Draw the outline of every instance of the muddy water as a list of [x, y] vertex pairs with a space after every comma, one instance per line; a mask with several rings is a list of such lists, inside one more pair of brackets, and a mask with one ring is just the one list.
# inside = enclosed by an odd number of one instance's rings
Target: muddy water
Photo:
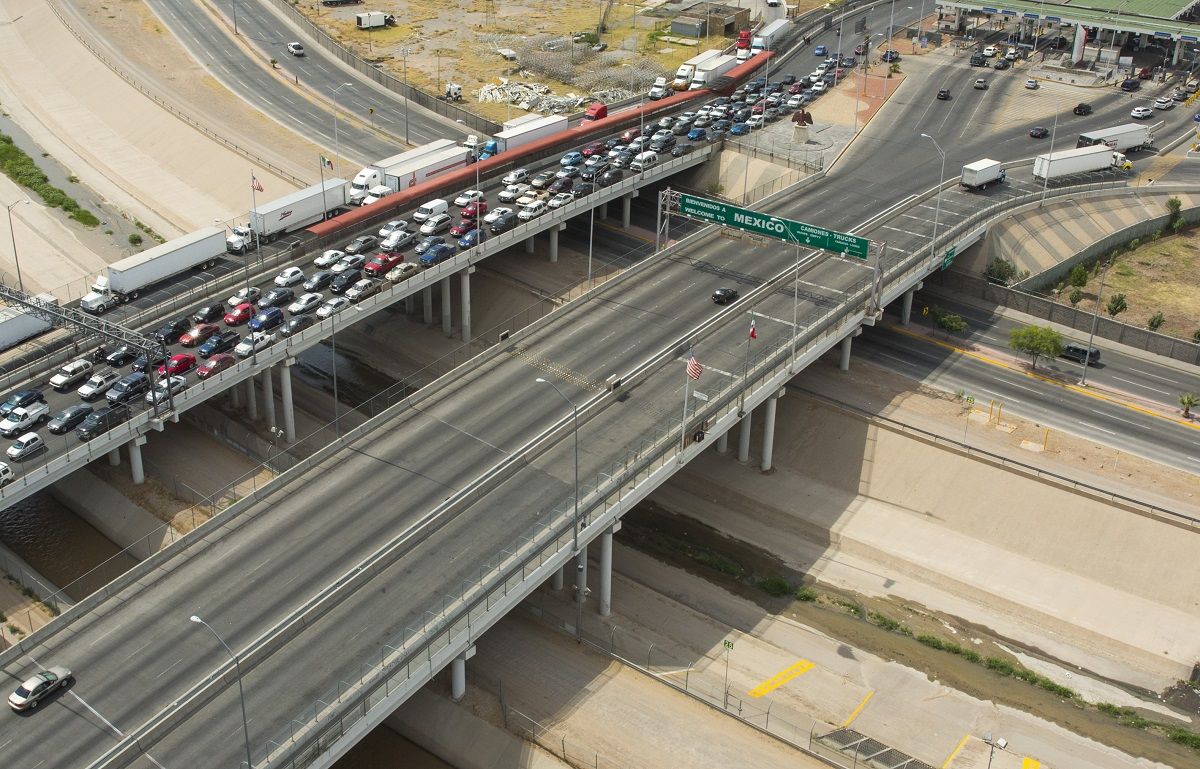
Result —
[[81, 518], [55, 500], [48, 492], [42, 491], [0, 512], [0, 541], [53, 583], [65, 589], [72, 600], [80, 600], [94, 587], [72, 586], [73, 582], [96, 566], [115, 557], [109, 565], [123, 571], [133, 566], [137, 560], [120, 554], [120, 548]]

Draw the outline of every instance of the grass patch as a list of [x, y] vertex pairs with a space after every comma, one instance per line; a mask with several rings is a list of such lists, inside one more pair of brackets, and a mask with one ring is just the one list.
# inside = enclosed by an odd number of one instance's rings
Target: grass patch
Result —
[[30, 156], [16, 146], [12, 138], [0, 132], [0, 169], [15, 182], [37, 194], [47, 206], [63, 209], [69, 217], [88, 227], [99, 226], [99, 220], [93, 213], [83, 208], [62, 190], [49, 183], [49, 179]]
[[814, 602], [817, 600], [818, 596], [817, 592], [808, 586], [800, 586], [795, 590], [794, 597], [798, 600], [804, 602]]
[[792, 593], [792, 588], [785, 578], [777, 575], [773, 575], [768, 577], [763, 577], [756, 580], [756, 585], [762, 590], [773, 597], [782, 597]]

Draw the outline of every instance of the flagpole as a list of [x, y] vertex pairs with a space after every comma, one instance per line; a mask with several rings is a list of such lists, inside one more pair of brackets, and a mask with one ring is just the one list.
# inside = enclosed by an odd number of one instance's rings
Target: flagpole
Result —
[[[750, 346], [754, 337], [749, 335], [746, 342], [747, 348], [743, 376], [743, 385], [740, 399], [741, 403], [739, 407], [739, 413], [745, 413], [744, 402], [746, 389], [748, 382], [748, 372], [750, 360]], [[755, 315], [751, 311], [751, 328], [753, 333], [754, 327], [754, 321]]]
[[323, 156], [319, 154], [320, 179], [320, 183], [322, 191], [323, 211], [322, 221], [325, 221], [328, 217], [328, 207], [326, 197], [326, 191], [324, 185], [324, 177], [323, 173], [324, 169], [324, 160]]
[[[678, 463], [683, 465], [683, 452], [686, 447], [686, 433], [687, 407], [690, 396], [690, 384], [692, 380], [688, 372], [687, 363], [685, 363], [685, 391], [683, 403], [681, 426], [681, 436], [680, 453]], [[690, 351], [688, 361], [693, 357]]]

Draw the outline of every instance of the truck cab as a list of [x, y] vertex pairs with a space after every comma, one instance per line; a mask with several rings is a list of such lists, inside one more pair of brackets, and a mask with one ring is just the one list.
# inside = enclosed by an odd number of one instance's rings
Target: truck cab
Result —
[[227, 252], [237, 254], [244, 254], [250, 251], [257, 249], [258, 245], [257, 233], [248, 226], [236, 226], [231, 228], [230, 233], [226, 238]]
[[608, 116], [607, 104], [599, 103], [594, 103], [589, 105], [583, 117], [584, 120], [591, 121], [602, 119]]
[[484, 143], [478, 157], [481, 160], [489, 158], [499, 153], [499, 146], [496, 140], [492, 139]]
[[362, 201], [363, 206], [369, 205], [390, 195], [393, 191], [385, 185], [377, 185], [370, 189]]
[[670, 94], [671, 90], [665, 77], [657, 77], [649, 91], [648, 96], [651, 100], [658, 100]]

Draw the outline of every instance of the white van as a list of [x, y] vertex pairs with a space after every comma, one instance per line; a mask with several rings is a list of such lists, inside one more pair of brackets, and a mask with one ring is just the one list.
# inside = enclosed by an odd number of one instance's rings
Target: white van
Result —
[[629, 167], [631, 171], [640, 172], [654, 167], [658, 162], [658, 153], [651, 151], [645, 151], [636, 155], [630, 163]]
[[523, 207], [517, 214], [517, 218], [522, 221], [529, 221], [541, 215], [545, 212], [547, 207], [544, 200], [534, 200]]
[[423, 222], [433, 216], [440, 214], [448, 213], [448, 205], [446, 201], [442, 199], [434, 199], [424, 204], [416, 210], [412, 218], [418, 222]]

